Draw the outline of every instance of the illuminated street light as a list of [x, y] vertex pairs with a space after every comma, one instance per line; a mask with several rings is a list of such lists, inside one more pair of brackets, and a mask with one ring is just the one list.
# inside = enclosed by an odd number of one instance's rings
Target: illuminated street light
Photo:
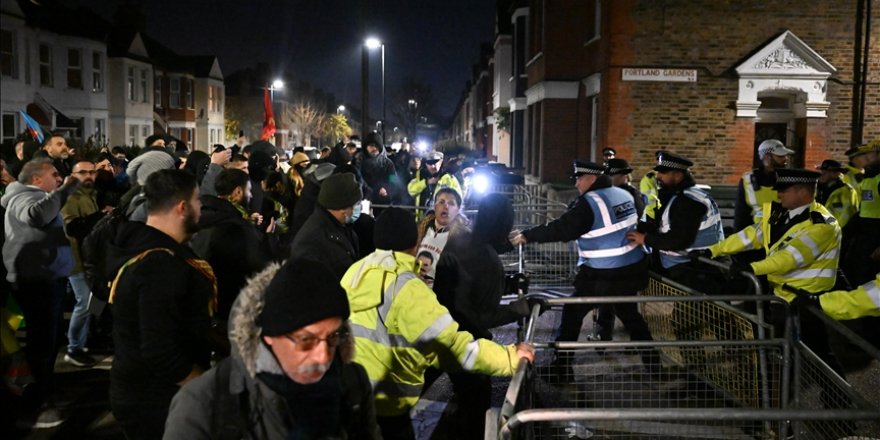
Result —
[[[369, 60], [368, 50], [381, 48], [381, 68], [382, 80], [381, 84], [382, 92], [382, 121], [386, 120], [385, 80], [385, 46], [379, 38], [371, 37], [365, 40], [362, 55], [362, 129], [365, 130], [367, 126], [367, 122], [369, 118], [368, 80]], [[381, 127], [381, 134], [384, 143], [385, 136], [384, 129], [384, 122]]]
[[341, 113], [345, 112], [346, 108], [344, 105], [339, 105], [337, 108], [337, 114], [341, 114]]
[[283, 89], [284, 87], [284, 82], [280, 79], [275, 79], [272, 83], [272, 88], [278, 90]]

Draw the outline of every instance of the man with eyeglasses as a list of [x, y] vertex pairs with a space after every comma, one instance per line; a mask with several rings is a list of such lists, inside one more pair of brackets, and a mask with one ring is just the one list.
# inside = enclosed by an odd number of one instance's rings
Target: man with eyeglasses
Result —
[[80, 367], [93, 367], [96, 361], [86, 353], [86, 342], [88, 337], [89, 321], [88, 305], [90, 290], [83, 267], [80, 247], [84, 239], [102, 217], [112, 209], [99, 209], [96, 198], [95, 180], [97, 172], [95, 164], [87, 160], [80, 160], [73, 166], [72, 174], [80, 180], [81, 184], [69, 198], [61, 210], [64, 221], [65, 233], [70, 238], [75, 265], [68, 280], [72, 288], [76, 302], [74, 306], [68, 330], [68, 341], [67, 352], [64, 358], [65, 362]]
[[230, 316], [229, 338], [232, 346], [232, 356], [183, 387], [172, 402], [164, 439], [201, 439], [224, 438], [274, 439], [291, 438], [313, 439], [324, 438], [381, 439], [376, 422], [372, 390], [364, 367], [352, 361], [355, 346], [347, 319], [350, 313], [347, 296], [333, 275], [321, 263], [293, 259], [282, 266], [274, 263], [250, 280], [239, 296]]

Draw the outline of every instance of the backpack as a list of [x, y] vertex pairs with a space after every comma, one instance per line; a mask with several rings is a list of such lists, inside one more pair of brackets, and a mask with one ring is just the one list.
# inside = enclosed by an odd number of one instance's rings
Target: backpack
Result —
[[116, 207], [110, 214], [105, 216], [95, 224], [93, 228], [84, 239], [81, 245], [81, 254], [83, 267], [87, 282], [94, 296], [104, 301], [108, 301], [112, 282], [115, 277], [115, 273], [108, 273], [106, 262], [108, 245], [116, 236], [118, 231], [122, 224], [128, 221], [125, 207]]

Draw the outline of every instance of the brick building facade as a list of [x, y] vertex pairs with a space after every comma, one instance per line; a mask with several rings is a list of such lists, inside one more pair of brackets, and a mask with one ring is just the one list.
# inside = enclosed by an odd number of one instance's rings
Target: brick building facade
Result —
[[[743, 0], [735, 2], [708, 0], [671, 1], [631, 0], [522, 0], [510, 2], [505, 19], [512, 23], [511, 91], [511, 158], [501, 158], [543, 182], [566, 182], [572, 158], [601, 160], [600, 149], [611, 146], [632, 163], [638, 176], [651, 168], [655, 150], [665, 149], [690, 157], [696, 164], [693, 170], [700, 181], [712, 184], [735, 184], [741, 174], [754, 165], [756, 145], [765, 138], [778, 138], [797, 151], [794, 165], [810, 167], [829, 157], [845, 159], [843, 152], [853, 144], [880, 137], [880, 32], [876, 31], [880, 10], [867, 8], [869, 0], [817, 0], [808, 4], [793, 0]], [[868, 53], [864, 106], [860, 105], [863, 54]], [[866, 50], [864, 36], [871, 23], [875, 25]], [[525, 76], [525, 90], [517, 83]]]

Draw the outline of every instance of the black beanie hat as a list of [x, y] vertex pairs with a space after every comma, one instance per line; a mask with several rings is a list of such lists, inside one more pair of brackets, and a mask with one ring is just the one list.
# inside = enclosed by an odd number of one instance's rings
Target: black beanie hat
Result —
[[334, 275], [320, 263], [302, 259], [289, 260], [279, 269], [265, 291], [263, 309], [255, 323], [262, 328], [262, 336], [278, 336], [283, 335], [330, 317], [340, 317], [343, 321], [349, 318], [350, 310], [347, 295]]
[[392, 207], [384, 210], [377, 219], [374, 228], [374, 244], [377, 249], [399, 251], [407, 250], [413, 247], [417, 244], [418, 236], [417, 227], [413, 216], [410, 212], [400, 208]]
[[352, 173], [343, 173], [341, 174], [334, 174], [323, 180], [318, 197], [318, 202], [321, 207], [328, 209], [344, 209], [352, 206], [362, 199], [362, 193], [360, 187]]

